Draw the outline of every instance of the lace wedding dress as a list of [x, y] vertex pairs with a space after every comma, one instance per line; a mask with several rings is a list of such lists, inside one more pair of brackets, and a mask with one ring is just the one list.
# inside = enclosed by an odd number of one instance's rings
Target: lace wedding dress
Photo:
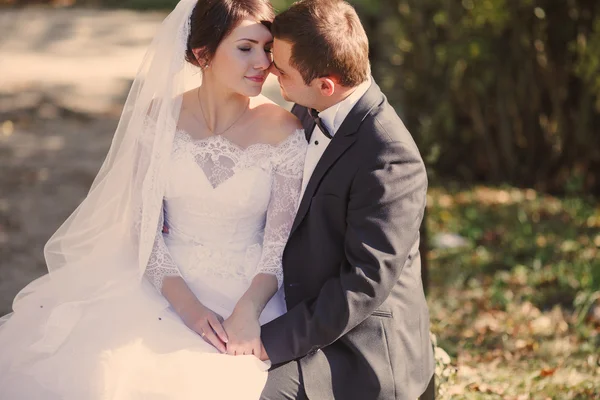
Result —
[[[255, 144], [243, 149], [220, 135], [198, 140], [182, 131], [176, 131], [174, 140], [162, 217], [142, 285], [131, 289], [118, 297], [92, 302], [84, 307], [76, 326], [57, 350], [49, 354], [36, 350], [36, 342], [47, 333], [38, 321], [45, 320], [62, 293], [52, 287], [42, 288], [32, 295], [27, 306], [14, 313], [0, 328], [0, 400], [47, 400], [142, 399], [146, 400], [223, 399], [258, 399], [266, 380], [268, 365], [251, 356], [230, 356], [221, 354], [184, 325], [159, 292], [166, 276], [181, 276], [204, 305], [226, 319], [257, 273], [274, 274], [282, 286], [281, 257], [295, 215], [301, 183], [306, 142], [302, 132], [298, 131], [278, 145]], [[286, 311], [281, 289], [267, 305], [259, 319], [263, 325]], [[163, 222], [168, 228], [168, 233], [162, 233]], [[53, 279], [55, 288], [60, 288], [60, 283]]]

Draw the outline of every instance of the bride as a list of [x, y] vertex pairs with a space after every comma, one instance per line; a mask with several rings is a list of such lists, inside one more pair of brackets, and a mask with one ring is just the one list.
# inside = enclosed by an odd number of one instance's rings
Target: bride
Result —
[[35, 399], [258, 399], [267, 378], [268, 366], [261, 351], [260, 326], [286, 312], [281, 290], [283, 250], [295, 215], [301, 184], [306, 141], [296, 117], [259, 95], [271, 64], [269, 23], [274, 15], [268, 0], [182, 0], [162, 24], [145, 57], [129, 95], [107, 157], [86, 199], [49, 241], [44, 249], [49, 273], [29, 285], [14, 299], [13, 313], [0, 319], [0, 398], [6, 400]]

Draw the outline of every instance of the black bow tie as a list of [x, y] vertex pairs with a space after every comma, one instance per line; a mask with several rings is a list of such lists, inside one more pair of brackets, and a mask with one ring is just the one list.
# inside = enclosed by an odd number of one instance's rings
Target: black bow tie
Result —
[[310, 109], [310, 114], [311, 116], [314, 120], [321, 131], [327, 138], [332, 139], [333, 137], [329, 132], [329, 131], [325, 125], [322, 120], [318, 115], [318, 111], [314, 109]]

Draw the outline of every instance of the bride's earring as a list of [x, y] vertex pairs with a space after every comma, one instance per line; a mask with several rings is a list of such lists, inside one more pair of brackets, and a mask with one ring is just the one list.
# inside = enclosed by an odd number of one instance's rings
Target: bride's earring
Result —
[[209, 62], [196, 55], [197, 65], [203, 70], [209, 68], [210, 66]]

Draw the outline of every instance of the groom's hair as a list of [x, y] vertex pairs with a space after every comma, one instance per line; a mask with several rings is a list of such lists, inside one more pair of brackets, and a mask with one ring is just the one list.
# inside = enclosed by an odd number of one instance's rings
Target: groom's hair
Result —
[[292, 46], [290, 65], [299, 71], [304, 81], [307, 85], [315, 79], [327, 76], [336, 77], [342, 86], [354, 87], [366, 81], [370, 75], [369, 52], [368, 38], [357, 14], [354, 8], [346, 2], [341, 0], [302, 0], [295, 3], [287, 10], [275, 17], [272, 26], [272, 32], [275, 38], [289, 42]]

